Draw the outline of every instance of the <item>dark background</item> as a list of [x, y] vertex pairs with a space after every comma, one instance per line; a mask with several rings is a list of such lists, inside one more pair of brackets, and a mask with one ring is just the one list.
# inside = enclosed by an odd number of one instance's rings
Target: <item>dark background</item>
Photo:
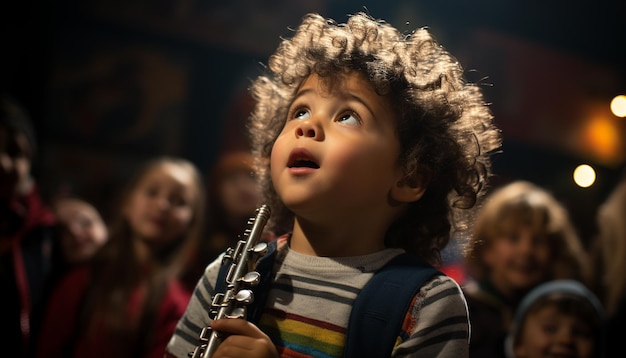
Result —
[[[24, 1], [6, 5], [0, 18], [3, 43], [0, 84], [29, 110], [39, 133], [40, 156], [34, 171], [48, 197], [62, 191], [73, 191], [95, 202], [107, 215], [111, 199], [132, 170], [145, 159], [162, 154], [179, 155], [192, 160], [205, 174], [221, 152], [246, 146], [242, 125], [251, 107], [246, 88], [275, 49], [281, 36], [288, 36], [306, 12], [315, 11], [344, 23], [347, 14], [366, 9], [376, 18], [383, 18], [405, 32], [424, 26], [464, 65], [469, 80], [481, 83], [504, 137], [503, 152], [494, 157], [494, 187], [514, 179], [529, 179], [553, 192], [570, 210], [584, 240], [593, 236], [595, 210], [615, 184], [626, 162], [626, 120], [609, 114], [609, 101], [616, 95], [626, 93], [624, 2], [604, 0], [588, 1], [491, 0], [479, 1], [334, 1], [290, 0], [278, 1], [242, 0], [220, 1], [114, 0], [64, 1]], [[595, 186], [579, 189], [570, 178], [575, 165], [587, 163], [595, 167], [598, 175]]]

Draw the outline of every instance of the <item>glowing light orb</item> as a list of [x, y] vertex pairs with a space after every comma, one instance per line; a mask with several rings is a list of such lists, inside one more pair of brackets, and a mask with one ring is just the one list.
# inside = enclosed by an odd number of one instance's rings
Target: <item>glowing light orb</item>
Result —
[[614, 97], [612, 101], [611, 102], [610, 107], [613, 114], [618, 117], [626, 117], [626, 95], [619, 95], [615, 97]]
[[589, 187], [595, 182], [596, 176], [595, 170], [590, 166], [586, 164], [582, 164], [577, 167], [576, 168], [573, 173], [573, 178], [575, 183], [579, 186], [584, 188]]

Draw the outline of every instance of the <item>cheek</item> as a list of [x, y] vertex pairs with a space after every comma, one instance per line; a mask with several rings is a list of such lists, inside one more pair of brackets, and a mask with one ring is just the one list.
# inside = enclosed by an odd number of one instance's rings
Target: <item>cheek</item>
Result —
[[279, 136], [273, 145], [271, 154], [270, 159], [270, 174], [273, 181], [277, 179], [280, 169], [285, 167], [287, 165], [288, 157], [289, 153], [286, 153], [285, 145], [282, 139], [284, 137]]
[[483, 255], [483, 259], [488, 266], [493, 267], [501, 267], [506, 260], [507, 257], [510, 250], [509, 246], [501, 239], [497, 239], [486, 246]]
[[287, 157], [288, 153], [283, 153], [287, 150], [285, 149], [286, 143], [286, 138], [285, 134], [281, 132], [273, 144], [270, 159], [273, 165], [275, 160], [282, 160], [286, 155]]
[[[522, 351], [527, 354], [536, 354], [540, 352], [550, 345], [550, 343], [552, 340], [551, 335], [547, 333], [542, 331], [541, 327], [530, 322], [528, 322], [519, 342], [517, 349]], [[520, 354], [521, 357], [526, 357], [527, 355]]]
[[220, 196], [222, 203], [227, 207], [229, 203], [237, 198], [237, 193], [241, 191], [233, 179], [222, 183], [220, 190]]
[[537, 265], [541, 266], [546, 267], [550, 266], [550, 263], [552, 259], [552, 256], [550, 248], [546, 245], [542, 245], [533, 249], [533, 256], [537, 264]]
[[17, 185], [24, 183], [28, 180], [30, 173], [31, 168], [30, 161], [25, 158], [21, 158], [16, 160], [13, 169], [16, 176]]
[[[338, 174], [338, 178], [342, 178], [348, 181], [350, 185], [357, 186], [361, 184], [369, 187], [368, 191], [374, 188], [379, 188], [386, 192], [396, 180], [396, 174], [398, 171], [396, 164], [397, 159], [391, 151], [382, 147], [368, 143], [363, 144], [345, 141], [329, 149], [328, 154], [324, 159], [323, 165], [327, 167], [332, 166], [333, 172]], [[349, 173], [352, 175], [346, 175], [342, 173]]]
[[21, 177], [25, 177], [29, 174], [31, 166], [30, 164], [30, 160], [25, 158], [23, 158], [18, 160], [16, 164], [17, 170]]
[[177, 223], [181, 231], [187, 230], [190, 225], [193, 218], [193, 211], [189, 208], [184, 208], [186, 209], [181, 209], [175, 212], [174, 219]]
[[100, 245], [104, 243], [107, 239], [107, 231], [103, 226], [99, 226], [92, 229], [91, 236], [93, 238], [93, 242], [96, 244]]

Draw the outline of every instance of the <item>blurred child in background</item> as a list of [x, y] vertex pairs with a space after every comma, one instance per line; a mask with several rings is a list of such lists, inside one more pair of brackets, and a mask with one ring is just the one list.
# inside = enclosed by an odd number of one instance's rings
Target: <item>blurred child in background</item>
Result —
[[253, 157], [249, 151], [241, 150], [233, 150], [221, 154], [216, 163], [211, 169], [207, 178], [207, 205], [205, 225], [206, 234], [200, 243], [192, 270], [186, 278], [187, 285], [192, 290], [202, 276], [207, 265], [223, 252], [230, 247], [234, 248], [247, 227], [248, 220], [255, 215], [255, 211], [261, 204], [261, 190], [253, 168]]
[[207, 224], [208, 239], [207, 243], [211, 248], [211, 254], [204, 266], [214, 259], [227, 248], [237, 242], [238, 236], [242, 234], [250, 217], [254, 216], [256, 209], [260, 206], [262, 193], [253, 168], [253, 158], [250, 152], [244, 151], [234, 151], [222, 154], [212, 171], [208, 182], [209, 194], [209, 200], [208, 210], [210, 214]]
[[41, 196], [38, 185], [33, 175], [33, 168], [37, 155], [37, 145], [34, 126], [24, 108], [8, 95], [1, 95], [0, 100], [0, 290], [1, 294], [0, 307], [0, 337], [2, 337], [2, 355], [9, 357], [29, 357], [36, 337], [42, 311], [49, 292], [57, 265], [55, 254], [57, 243], [54, 233], [55, 218], [52, 212]]
[[599, 207], [596, 217], [599, 232], [592, 244], [592, 255], [594, 262], [593, 266], [596, 271], [593, 276], [595, 285], [594, 290], [602, 300], [607, 314], [606, 329], [606, 352], [616, 352], [623, 349], [623, 333], [626, 328], [626, 172], [624, 172], [620, 180], [604, 202]]
[[57, 226], [59, 233], [62, 260], [68, 268], [90, 261], [108, 239], [108, 229], [99, 211], [92, 204], [81, 198], [68, 196], [70, 197], [62, 197], [55, 200], [52, 207], [58, 221]]
[[165, 157], [155, 159], [147, 163], [128, 184], [127, 189], [122, 193], [118, 216], [112, 224], [108, 241], [95, 257], [90, 265], [80, 267], [66, 276], [56, 288], [47, 312], [38, 349], [38, 357], [162, 357], [167, 340], [172, 334], [177, 321], [183, 313], [191, 294], [179, 281], [202, 233], [202, 221], [204, 213], [204, 193], [202, 179], [196, 167], [185, 159]]
[[520, 301], [529, 290], [548, 280], [563, 278], [583, 280], [587, 263], [584, 251], [566, 210], [551, 194], [542, 188], [526, 181], [515, 181], [496, 190], [488, 197], [477, 217], [473, 234], [466, 249], [466, 269], [472, 281], [465, 286], [472, 330], [470, 345], [470, 357], [504, 357], [504, 339], [508, 331], [513, 313]]
[[507, 358], [531, 358], [554, 357], [590, 358], [604, 358], [603, 335], [604, 311], [602, 305], [596, 296], [583, 284], [574, 280], [553, 280], [539, 285], [529, 292], [523, 299], [515, 313], [511, 328], [506, 340]]

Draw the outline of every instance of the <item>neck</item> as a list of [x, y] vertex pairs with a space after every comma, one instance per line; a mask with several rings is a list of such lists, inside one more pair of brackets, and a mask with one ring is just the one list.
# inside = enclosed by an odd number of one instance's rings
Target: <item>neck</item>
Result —
[[319, 224], [310, 222], [302, 218], [296, 218], [290, 244], [290, 248], [295, 251], [307, 255], [329, 257], [340, 257], [357, 256], [369, 254], [380, 251], [384, 249], [384, 229], [372, 229], [369, 225], [365, 230], [363, 225], [352, 225], [345, 223], [333, 226], [320, 226]]

